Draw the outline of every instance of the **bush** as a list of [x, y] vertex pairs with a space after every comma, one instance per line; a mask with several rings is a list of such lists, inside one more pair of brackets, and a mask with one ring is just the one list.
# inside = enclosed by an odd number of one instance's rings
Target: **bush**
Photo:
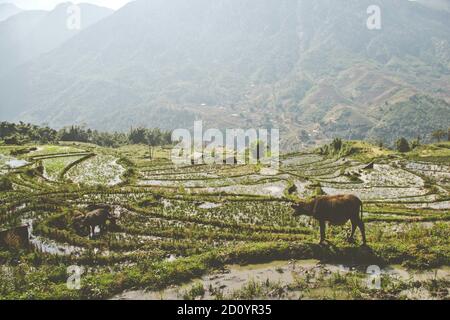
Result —
[[358, 151], [357, 149], [353, 147], [351, 142], [347, 142], [341, 141], [343, 140], [339, 138], [335, 138], [329, 145], [325, 145], [321, 147], [316, 150], [320, 155], [336, 157], [345, 157], [350, 156], [354, 154]]
[[421, 145], [420, 140], [421, 139], [416, 139], [412, 141], [411, 140], [410, 149], [413, 150], [420, 146]]
[[409, 152], [411, 150], [410, 146], [408, 142], [405, 138], [401, 137], [403, 138], [398, 139], [396, 143], [396, 147], [397, 151], [402, 153]]
[[343, 144], [342, 139], [338, 138], [335, 138], [331, 144], [332, 147], [335, 152], [337, 152], [341, 151]]
[[4, 177], [0, 177], [0, 191], [9, 191], [13, 189], [13, 185], [12, 183], [7, 177], [3, 176]]
[[[24, 155], [30, 152], [30, 149], [28, 148], [22, 148], [18, 149], [15, 149], [10, 151], [10, 153], [13, 157], [14, 156]], [[14, 144], [17, 145], [17, 143]]]
[[4, 143], [7, 145], [21, 145], [23, 143], [19, 136], [15, 135], [11, 136], [9, 136], [4, 138]]
[[183, 294], [183, 299], [186, 300], [195, 300], [198, 298], [203, 298], [206, 292], [204, 287], [202, 283], [196, 283], [191, 289], [187, 291]]

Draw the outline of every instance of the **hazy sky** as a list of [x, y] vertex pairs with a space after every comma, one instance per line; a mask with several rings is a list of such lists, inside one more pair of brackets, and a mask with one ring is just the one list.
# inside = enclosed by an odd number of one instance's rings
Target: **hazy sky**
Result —
[[65, 0], [0, 0], [0, 3], [13, 3], [19, 7], [23, 9], [40, 9], [49, 10], [54, 8], [57, 4], [65, 2], [82, 3], [89, 3], [114, 9], [118, 9], [119, 8], [132, 0], [71, 0], [73, 1]]

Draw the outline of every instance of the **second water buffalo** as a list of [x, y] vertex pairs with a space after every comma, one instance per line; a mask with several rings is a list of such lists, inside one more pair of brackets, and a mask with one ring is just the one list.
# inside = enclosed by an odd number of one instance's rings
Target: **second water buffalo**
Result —
[[99, 208], [89, 212], [85, 214], [80, 213], [75, 217], [73, 221], [75, 228], [79, 230], [83, 228], [89, 228], [89, 236], [93, 237], [95, 233], [95, 228], [98, 227], [100, 228], [100, 232], [104, 232], [107, 227], [108, 220], [110, 224], [115, 225], [116, 223], [116, 218], [110, 213], [109, 209], [105, 208]]

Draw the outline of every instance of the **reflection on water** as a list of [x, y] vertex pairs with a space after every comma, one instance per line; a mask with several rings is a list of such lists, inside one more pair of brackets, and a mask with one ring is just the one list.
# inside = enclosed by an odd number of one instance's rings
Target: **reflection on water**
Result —
[[3, 169], [14, 169], [22, 167], [29, 164], [29, 162], [8, 156], [7, 156], [0, 154], [0, 168]]
[[12, 159], [4, 163], [9, 167], [9, 168], [14, 169], [22, 167], [30, 163], [24, 160], [14, 159]]
[[[230, 265], [225, 268], [178, 286], [173, 286], [161, 291], [148, 291], [142, 290], [128, 291], [116, 296], [112, 299], [121, 300], [175, 300], [184, 298], [182, 294], [200, 283], [207, 289], [203, 298], [207, 300], [216, 298], [209, 288], [220, 289], [223, 293], [228, 295], [242, 288], [250, 282], [265, 283], [268, 279], [273, 283], [278, 283], [283, 286], [296, 283], [299, 279], [309, 278], [313, 282], [317, 282], [323, 279], [330, 279], [333, 275], [359, 272], [366, 273], [366, 266], [347, 266], [332, 264], [324, 264], [317, 260], [293, 260], [289, 261], [275, 261], [268, 263], [242, 266], [238, 265]], [[444, 267], [433, 271], [413, 272], [399, 266], [389, 266], [380, 270], [382, 274], [394, 279], [399, 279], [405, 281], [423, 281], [431, 279], [450, 279], [450, 268]], [[286, 293], [288, 299], [316, 299], [335, 293], [336, 289], [331, 286], [320, 286], [312, 290], [292, 289]], [[349, 292], [341, 292], [343, 297], [347, 296]], [[370, 278], [361, 278], [362, 282]], [[408, 292], [404, 293], [408, 296]]]
[[78, 247], [67, 245], [56, 243], [55, 241], [46, 239], [36, 236], [31, 236], [30, 242], [34, 248], [40, 252], [45, 253], [62, 256], [66, 255], [79, 254], [83, 249]]
[[217, 208], [222, 206], [221, 204], [215, 203], [205, 202], [207, 203], [204, 203], [200, 205], [199, 206], [200, 209], [210, 209]]
[[61, 244], [49, 239], [45, 239], [39, 236], [33, 235], [33, 220], [23, 220], [22, 223], [28, 226], [28, 230], [30, 237], [30, 243], [34, 249], [40, 252], [49, 254], [62, 256], [67, 255], [72, 255], [72, 254], [76, 255], [80, 254], [83, 250], [83, 248], [78, 247], [65, 244]]

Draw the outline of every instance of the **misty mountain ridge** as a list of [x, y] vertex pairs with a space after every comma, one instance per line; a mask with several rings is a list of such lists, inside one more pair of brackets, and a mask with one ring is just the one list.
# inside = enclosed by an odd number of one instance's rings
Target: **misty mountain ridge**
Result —
[[9, 3], [0, 3], [0, 22], [5, 20], [13, 16], [22, 11], [22, 10], [13, 4]]
[[195, 119], [204, 119], [207, 127], [280, 127], [284, 148], [294, 148], [338, 136], [354, 139], [370, 138], [391, 141], [402, 135], [410, 138], [426, 134], [433, 128], [446, 128], [450, 122], [450, 19], [448, 12], [427, 7], [416, 2], [383, 0], [375, 1], [382, 9], [382, 30], [367, 30], [367, 7], [376, 3], [365, 0], [297, 0], [231, 0], [153, 1], [137, 0], [60, 44], [55, 50], [34, 59], [0, 79], [1, 119], [49, 124], [58, 127], [77, 123], [104, 130], [126, 130], [131, 126], [159, 127], [163, 129], [191, 127]]
[[[46, 53], [58, 47], [78, 33], [80, 30], [72, 30], [67, 27], [67, 21], [69, 16], [68, 9], [73, 3], [68, 2], [57, 5], [52, 11], [34, 10], [23, 11], [0, 24], [0, 75], [4, 74], [18, 66], [33, 59], [38, 58], [41, 54]], [[110, 15], [113, 11], [109, 9], [87, 4], [80, 4], [81, 16], [81, 30], [82, 30]]]

